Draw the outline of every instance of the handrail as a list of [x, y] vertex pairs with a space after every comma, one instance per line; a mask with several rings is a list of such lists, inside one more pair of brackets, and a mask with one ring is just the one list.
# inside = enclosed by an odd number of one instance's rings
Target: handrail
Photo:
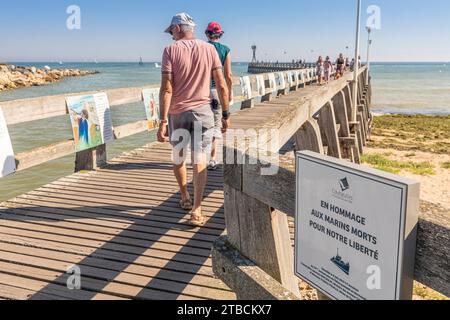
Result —
[[[73, 93], [55, 95], [32, 98], [13, 100], [0, 102], [7, 124], [11, 125], [66, 115], [67, 111], [65, 98], [72, 96], [88, 95], [100, 92], [105, 92], [108, 96], [110, 106], [118, 106], [142, 101], [142, 89], [159, 88], [159, 85], [149, 85], [145, 86], [123, 88]], [[240, 86], [240, 77], [233, 77], [233, 86]], [[256, 83], [256, 75], [249, 75], [250, 79], [252, 83]], [[266, 76], [270, 73], [263, 73], [262, 76]], [[303, 71], [312, 69], [301, 69]]]
[[[65, 94], [1, 102], [0, 103], [8, 125], [44, 119], [59, 116], [67, 115], [66, 101], [66, 97], [92, 94], [100, 91], [95, 91], [72, 94]], [[72, 139], [55, 143], [51, 145], [37, 148], [16, 154], [16, 171], [20, 171], [75, 153], [74, 143]], [[157, 85], [139, 87], [114, 89], [102, 91], [107, 94], [111, 106], [118, 106], [142, 101], [142, 90], [148, 88], [159, 88]], [[148, 126], [146, 120], [141, 120], [113, 128], [115, 139], [121, 139], [133, 135], [144, 132], [148, 130]], [[250, 80], [253, 95], [252, 99], [245, 99], [239, 96], [234, 99], [234, 103], [241, 103], [244, 108], [246, 102], [252, 102], [258, 97], [255, 86], [257, 76], [263, 76], [265, 81], [264, 86], [270, 95], [274, 89], [267, 85], [268, 75], [272, 73], [263, 73], [265, 74], [253, 75], [248, 76]], [[299, 69], [299, 75], [298, 86], [303, 86], [315, 80], [314, 73], [314, 69]], [[240, 86], [240, 77], [233, 78], [233, 86]], [[302, 76], [302, 73], [307, 73], [307, 76]], [[283, 72], [284, 76], [286, 77], [287, 72]], [[282, 94], [288, 93], [285, 90]]]

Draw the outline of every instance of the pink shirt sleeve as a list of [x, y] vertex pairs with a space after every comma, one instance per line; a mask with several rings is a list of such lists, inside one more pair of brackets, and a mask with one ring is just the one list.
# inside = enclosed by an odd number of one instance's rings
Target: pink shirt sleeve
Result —
[[172, 62], [169, 51], [169, 48], [165, 48], [163, 55], [162, 62], [162, 73], [172, 73], [173, 71], [172, 66]]

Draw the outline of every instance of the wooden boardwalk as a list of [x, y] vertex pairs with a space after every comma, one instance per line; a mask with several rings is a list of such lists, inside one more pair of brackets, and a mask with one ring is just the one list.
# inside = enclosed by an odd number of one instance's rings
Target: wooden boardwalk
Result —
[[[225, 232], [223, 177], [222, 171], [210, 173], [206, 190], [203, 210], [208, 219], [204, 228], [191, 228], [188, 213], [180, 209], [178, 187], [172, 171], [170, 146], [166, 144], [153, 143], [108, 161], [108, 165], [95, 171], [77, 173], [5, 202], [0, 207], [0, 299], [162, 299], [166, 300], [183, 299], [236, 299], [235, 294], [222, 282], [214, 277], [212, 269], [211, 250], [214, 241]], [[283, 118], [291, 119], [296, 125], [283, 127], [279, 138], [286, 143], [293, 136], [304, 118], [317, 111], [314, 106], [304, 103], [311, 100], [322, 105], [331, 98], [329, 90], [323, 87], [309, 86], [269, 102], [257, 103], [254, 108], [241, 110], [232, 117], [233, 129], [281, 128]], [[69, 290], [67, 285], [73, 265], [79, 267], [81, 272], [81, 290]], [[293, 238], [293, 224], [290, 220], [291, 243]], [[299, 113], [297, 105], [303, 105]], [[334, 86], [344, 86], [338, 83]]]
[[[154, 143], [110, 161], [108, 166], [95, 172], [78, 173], [61, 179], [4, 203], [7, 208], [0, 211], [0, 298], [7, 299], [235, 299], [235, 295], [221, 281], [214, 278], [211, 265], [210, 253], [213, 241], [224, 232], [223, 192], [222, 171], [210, 174], [203, 211], [208, 218], [207, 226], [200, 229], [188, 226], [189, 216], [178, 207], [179, 197], [176, 181], [172, 173], [169, 145]], [[81, 268], [81, 290], [69, 290], [66, 284], [70, 276], [67, 272], [74, 264]]]

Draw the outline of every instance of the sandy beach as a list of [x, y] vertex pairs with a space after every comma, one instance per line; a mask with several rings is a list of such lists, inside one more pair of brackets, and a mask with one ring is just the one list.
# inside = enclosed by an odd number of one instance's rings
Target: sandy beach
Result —
[[[450, 116], [413, 116], [385, 115], [375, 117], [373, 132], [370, 142], [365, 150], [364, 165], [401, 175], [421, 182], [421, 210], [437, 210], [445, 214], [450, 214]], [[445, 299], [445, 297], [416, 282], [414, 294], [414, 300], [428, 300]]]

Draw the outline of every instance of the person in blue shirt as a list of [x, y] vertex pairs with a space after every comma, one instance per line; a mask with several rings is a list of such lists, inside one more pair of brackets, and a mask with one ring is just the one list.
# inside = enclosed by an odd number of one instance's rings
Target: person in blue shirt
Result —
[[85, 108], [81, 113], [81, 118], [80, 116], [78, 117], [79, 137], [80, 143], [84, 143], [89, 146], [89, 116], [88, 112]]

